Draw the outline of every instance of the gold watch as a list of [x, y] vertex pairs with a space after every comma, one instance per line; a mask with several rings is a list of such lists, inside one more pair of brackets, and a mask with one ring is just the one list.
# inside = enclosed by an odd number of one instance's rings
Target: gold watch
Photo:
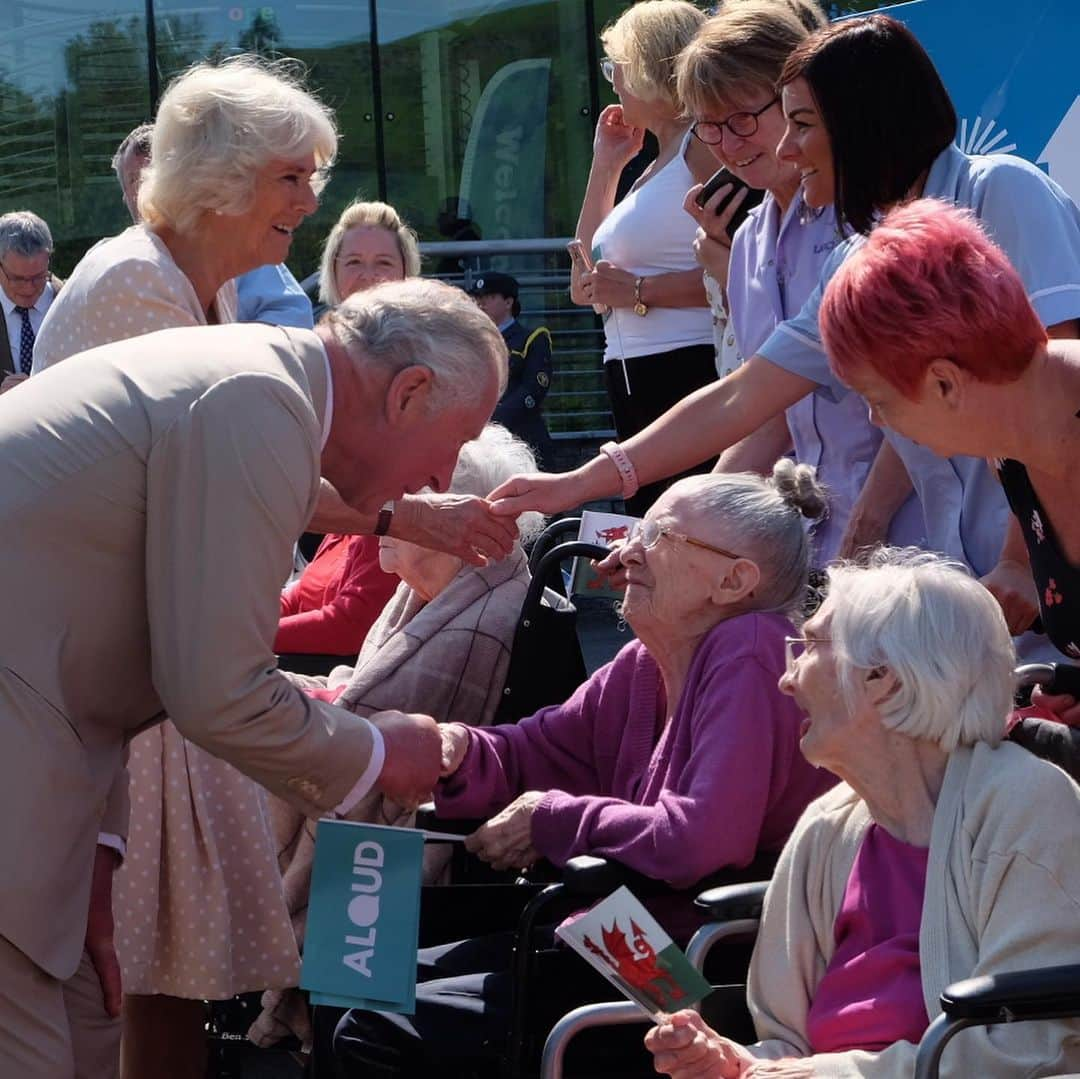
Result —
[[649, 308], [643, 301], [641, 295], [641, 289], [644, 281], [644, 277], [640, 276], [635, 279], [634, 286], [634, 301], [633, 310], [635, 314], [642, 317], [647, 315]]

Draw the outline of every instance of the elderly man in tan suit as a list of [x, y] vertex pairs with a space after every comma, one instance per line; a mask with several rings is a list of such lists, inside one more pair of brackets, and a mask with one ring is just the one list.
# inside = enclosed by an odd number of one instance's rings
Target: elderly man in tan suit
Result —
[[367, 513], [408, 491], [446, 489], [461, 443], [478, 436], [503, 390], [507, 352], [494, 326], [460, 291], [415, 279], [364, 293], [344, 303], [315, 333], [253, 324], [168, 330], [88, 351], [0, 398], [0, 530], [5, 546], [0, 627], [0, 797], [8, 827], [0, 851], [0, 1077], [70, 1079], [79, 1053], [92, 1051], [93, 1016], [119, 1004], [107, 901], [114, 852], [94, 842], [102, 833], [125, 834], [123, 744], [135, 731], [168, 715], [183, 735], [313, 816], [348, 809], [373, 787], [402, 802], [428, 793], [439, 771], [439, 735], [431, 718], [382, 712], [377, 725], [303, 695], [276, 670], [272, 649], [280, 587], [290, 570], [292, 545], [309, 519], [324, 476], [350, 506]]

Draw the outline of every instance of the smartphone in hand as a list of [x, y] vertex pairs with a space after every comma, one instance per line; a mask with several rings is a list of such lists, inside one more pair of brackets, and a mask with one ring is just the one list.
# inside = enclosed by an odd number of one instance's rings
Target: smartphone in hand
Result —
[[753, 208], [761, 203], [766, 193], [762, 190], [751, 188], [726, 168], [722, 167], [709, 178], [695, 198], [697, 205], [703, 208], [712, 196], [723, 186], [731, 185], [732, 189], [716, 208], [717, 215], [725, 211], [739, 191], [745, 190], [746, 194], [741, 203], [735, 210], [726, 228], [729, 238], [733, 238], [735, 233]]
[[[580, 239], [575, 238], [568, 243], [567, 247], [574, 272], [580, 274], [594, 271], [594, 264], [591, 256], [584, 244]], [[592, 304], [594, 311], [603, 316], [609, 314], [611, 309], [607, 305], [601, 304]]]

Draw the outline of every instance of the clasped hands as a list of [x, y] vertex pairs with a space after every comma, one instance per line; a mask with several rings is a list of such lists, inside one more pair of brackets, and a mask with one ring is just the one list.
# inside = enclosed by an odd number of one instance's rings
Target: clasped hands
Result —
[[654, 1057], [655, 1070], [674, 1079], [811, 1079], [814, 1073], [808, 1058], [761, 1059], [753, 1056], [742, 1046], [716, 1033], [696, 1011], [684, 1010], [665, 1017], [645, 1035], [645, 1046]]
[[[498, 870], [526, 868], [541, 857], [532, 844], [531, 822], [533, 814], [544, 796], [544, 792], [530, 791], [522, 794], [464, 840], [465, 848]], [[459, 723], [448, 723], [441, 726], [442, 750], [441, 776], [446, 777], [455, 773], [463, 760], [469, 744], [468, 729]]]
[[581, 288], [589, 303], [600, 307], [623, 308], [633, 307], [636, 301], [635, 284], [636, 279], [635, 275], [618, 267], [608, 260], [602, 259], [595, 263], [594, 271], [582, 273], [579, 279]]

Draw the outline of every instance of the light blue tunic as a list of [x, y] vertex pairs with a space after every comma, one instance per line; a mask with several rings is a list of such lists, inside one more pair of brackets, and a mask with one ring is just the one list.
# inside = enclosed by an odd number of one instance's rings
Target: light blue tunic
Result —
[[[1080, 212], [1060, 187], [1030, 162], [1008, 155], [968, 157], [951, 145], [933, 162], [923, 194], [970, 208], [1014, 264], [1043, 323], [1049, 325], [1080, 317]], [[943, 458], [892, 431], [884, 432], [905, 462], [922, 503], [927, 529], [927, 546], [965, 562], [980, 576], [991, 570], [999, 558], [1009, 511], [1003, 492], [984, 460], [967, 457]], [[819, 283], [797, 317], [780, 325], [758, 351], [763, 358], [819, 384], [819, 391], [836, 401], [852, 393], [832, 375], [818, 332], [818, 314], [823, 289], [842, 261], [862, 239], [857, 237], [843, 243], [828, 258]]]
[[284, 326], [313, 329], [313, 314], [311, 302], [297, 281], [285, 265], [267, 264], [242, 275], [236, 279], [239, 300], [238, 309], [238, 322], [263, 322]]
[[[800, 192], [784, 214], [770, 193], [737, 232], [732, 245], [727, 289], [730, 308], [729, 334], [733, 333], [741, 357], [755, 354], [780, 323], [798, 312], [818, 284], [824, 262], [841, 241], [832, 207], [816, 213], [805, 206]], [[870, 423], [865, 403], [851, 392], [834, 401], [822, 394], [809, 394], [785, 412], [798, 461], [813, 465], [829, 493], [829, 516], [815, 528], [815, 565], [823, 565], [835, 557], [854, 504], [864, 484], [883, 438], [880, 430]], [[888, 538], [893, 544], [923, 544], [925, 528], [917, 498], [913, 494], [895, 516]]]

